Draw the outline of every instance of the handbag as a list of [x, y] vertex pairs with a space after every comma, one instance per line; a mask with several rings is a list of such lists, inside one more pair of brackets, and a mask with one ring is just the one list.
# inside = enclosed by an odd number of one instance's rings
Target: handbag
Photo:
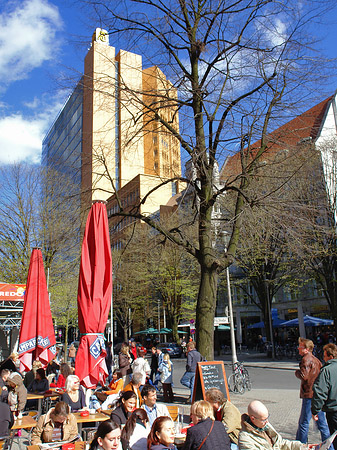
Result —
[[95, 392], [95, 394], [97, 398], [101, 403], [105, 402], [106, 398], [107, 400], [108, 395], [104, 392]]
[[205, 438], [203, 440], [201, 444], [200, 445], [197, 450], [200, 450], [203, 445], [205, 442], [207, 438], [210, 434], [212, 430], [214, 425], [214, 421], [212, 419], [212, 423], [209, 431]]

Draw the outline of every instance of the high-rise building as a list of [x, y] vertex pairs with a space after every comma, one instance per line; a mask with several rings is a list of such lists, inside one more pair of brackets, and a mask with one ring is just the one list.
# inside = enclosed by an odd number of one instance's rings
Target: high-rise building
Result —
[[[142, 68], [142, 56], [122, 50], [117, 55], [115, 48], [109, 45], [109, 36], [104, 30], [96, 29], [91, 46], [85, 58], [83, 76], [49, 131], [43, 142], [43, 163], [69, 174], [79, 185], [82, 205], [86, 210], [94, 199], [107, 200], [117, 190], [122, 188], [137, 177], [142, 192], [145, 193], [160, 181], [181, 176], [180, 147], [178, 139], [161, 124], [156, 114], [159, 110], [162, 117], [169, 121], [174, 131], [179, 129], [178, 115], [174, 102], [177, 96], [177, 91], [158, 67]], [[162, 189], [147, 213], [152, 213], [168, 201], [178, 185], [172, 189]]]

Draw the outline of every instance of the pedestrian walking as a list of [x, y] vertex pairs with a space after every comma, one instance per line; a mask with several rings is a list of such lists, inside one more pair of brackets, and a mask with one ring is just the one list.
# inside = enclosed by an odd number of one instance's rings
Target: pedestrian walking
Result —
[[181, 384], [190, 389], [190, 397], [186, 403], [191, 403], [193, 394], [194, 385], [194, 381], [197, 364], [199, 362], [203, 359], [201, 355], [196, 349], [195, 341], [192, 341], [187, 344], [187, 359], [186, 370], [182, 377], [180, 381]]
[[[302, 404], [296, 436], [296, 440], [298, 440], [305, 444], [308, 442], [309, 425], [311, 418], [311, 406], [313, 394], [313, 385], [319, 373], [322, 366], [321, 362], [312, 354], [314, 348], [314, 344], [312, 340], [306, 339], [300, 337], [298, 341], [298, 350], [302, 359], [299, 365], [299, 369], [295, 370], [295, 376], [301, 380], [300, 393], [300, 397], [302, 400]], [[330, 434], [324, 411], [320, 411], [317, 415], [318, 418], [317, 423], [318, 428], [321, 434], [322, 441], [326, 440]]]
[[132, 359], [129, 352], [129, 347], [127, 343], [123, 343], [121, 347], [121, 350], [119, 354], [119, 370], [123, 378], [124, 387], [128, 384], [130, 375], [132, 372], [131, 365]]
[[73, 343], [72, 343], [70, 347], [69, 348], [68, 354], [69, 358], [71, 364], [74, 364], [75, 363], [76, 353], [76, 348]]
[[174, 401], [174, 397], [172, 388], [173, 378], [173, 365], [170, 359], [170, 358], [169, 354], [165, 353], [163, 357], [163, 361], [159, 367], [158, 369], [160, 373], [160, 380], [162, 384], [163, 388], [164, 402], [167, 403], [171, 403]]
[[151, 371], [150, 366], [148, 362], [145, 358], [145, 353], [142, 349], [141, 351], [140, 349], [138, 358], [134, 361], [132, 366], [133, 374], [138, 373], [142, 374], [141, 386], [140, 391], [144, 385], [145, 385], [147, 376], [149, 376]]
[[156, 350], [157, 350], [155, 346], [154, 345], [151, 349], [151, 358], [150, 369], [151, 367], [150, 377], [149, 377], [152, 383], [154, 382], [154, 378], [156, 375], [158, 368], [158, 356]]
[[[337, 346], [331, 343], [325, 345], [323, 348], [323, 355], [325, 363], [321, 369], [319, 374], [313, 386], [313, 395], [311, 407], [311, 410], [315, 420], [318, 421], [318, 413], [323, 410], [326, 414], [326, 417], [330, 432], [330, 434], [337, 430]], [[337, 444], [334, 440], [334, 448], [337, 450]]]

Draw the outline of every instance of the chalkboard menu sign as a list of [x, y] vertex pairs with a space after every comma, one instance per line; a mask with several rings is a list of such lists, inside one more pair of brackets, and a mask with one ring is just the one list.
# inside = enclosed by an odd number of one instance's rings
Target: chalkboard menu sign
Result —
[[207, 362], [201, 362], [197, 364], [194, 387], [193, 397], [192, 402], [198, 400], [205, 399], [205, 393], [208, 389], [212, 388], [216, 388], [220, 390], [228, 400], [230, 400], [228, 388], [226, 375], [224, 365], [222, 361], [209, 361]]

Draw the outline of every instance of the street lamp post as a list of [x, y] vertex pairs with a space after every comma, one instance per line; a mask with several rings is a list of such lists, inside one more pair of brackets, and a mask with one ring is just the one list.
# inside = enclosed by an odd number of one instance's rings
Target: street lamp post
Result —
[[[227, 265], [226, 272], [227, 281], [228, 299], [228, 306], [230, 326], [231, 348], [232, 356], [232, 360], [233, 370], [234, 368], [234, 364], [238, 362], [236, 351], [235, 333], [234, 326], [233, 312], [232, 301], [231, 291], [230, 278], [229, 268]], [[224, 247], [226, 254], [229, 242], [229, 235], [227, 232], [223, 232], [223, 238], [225, 249]]]

